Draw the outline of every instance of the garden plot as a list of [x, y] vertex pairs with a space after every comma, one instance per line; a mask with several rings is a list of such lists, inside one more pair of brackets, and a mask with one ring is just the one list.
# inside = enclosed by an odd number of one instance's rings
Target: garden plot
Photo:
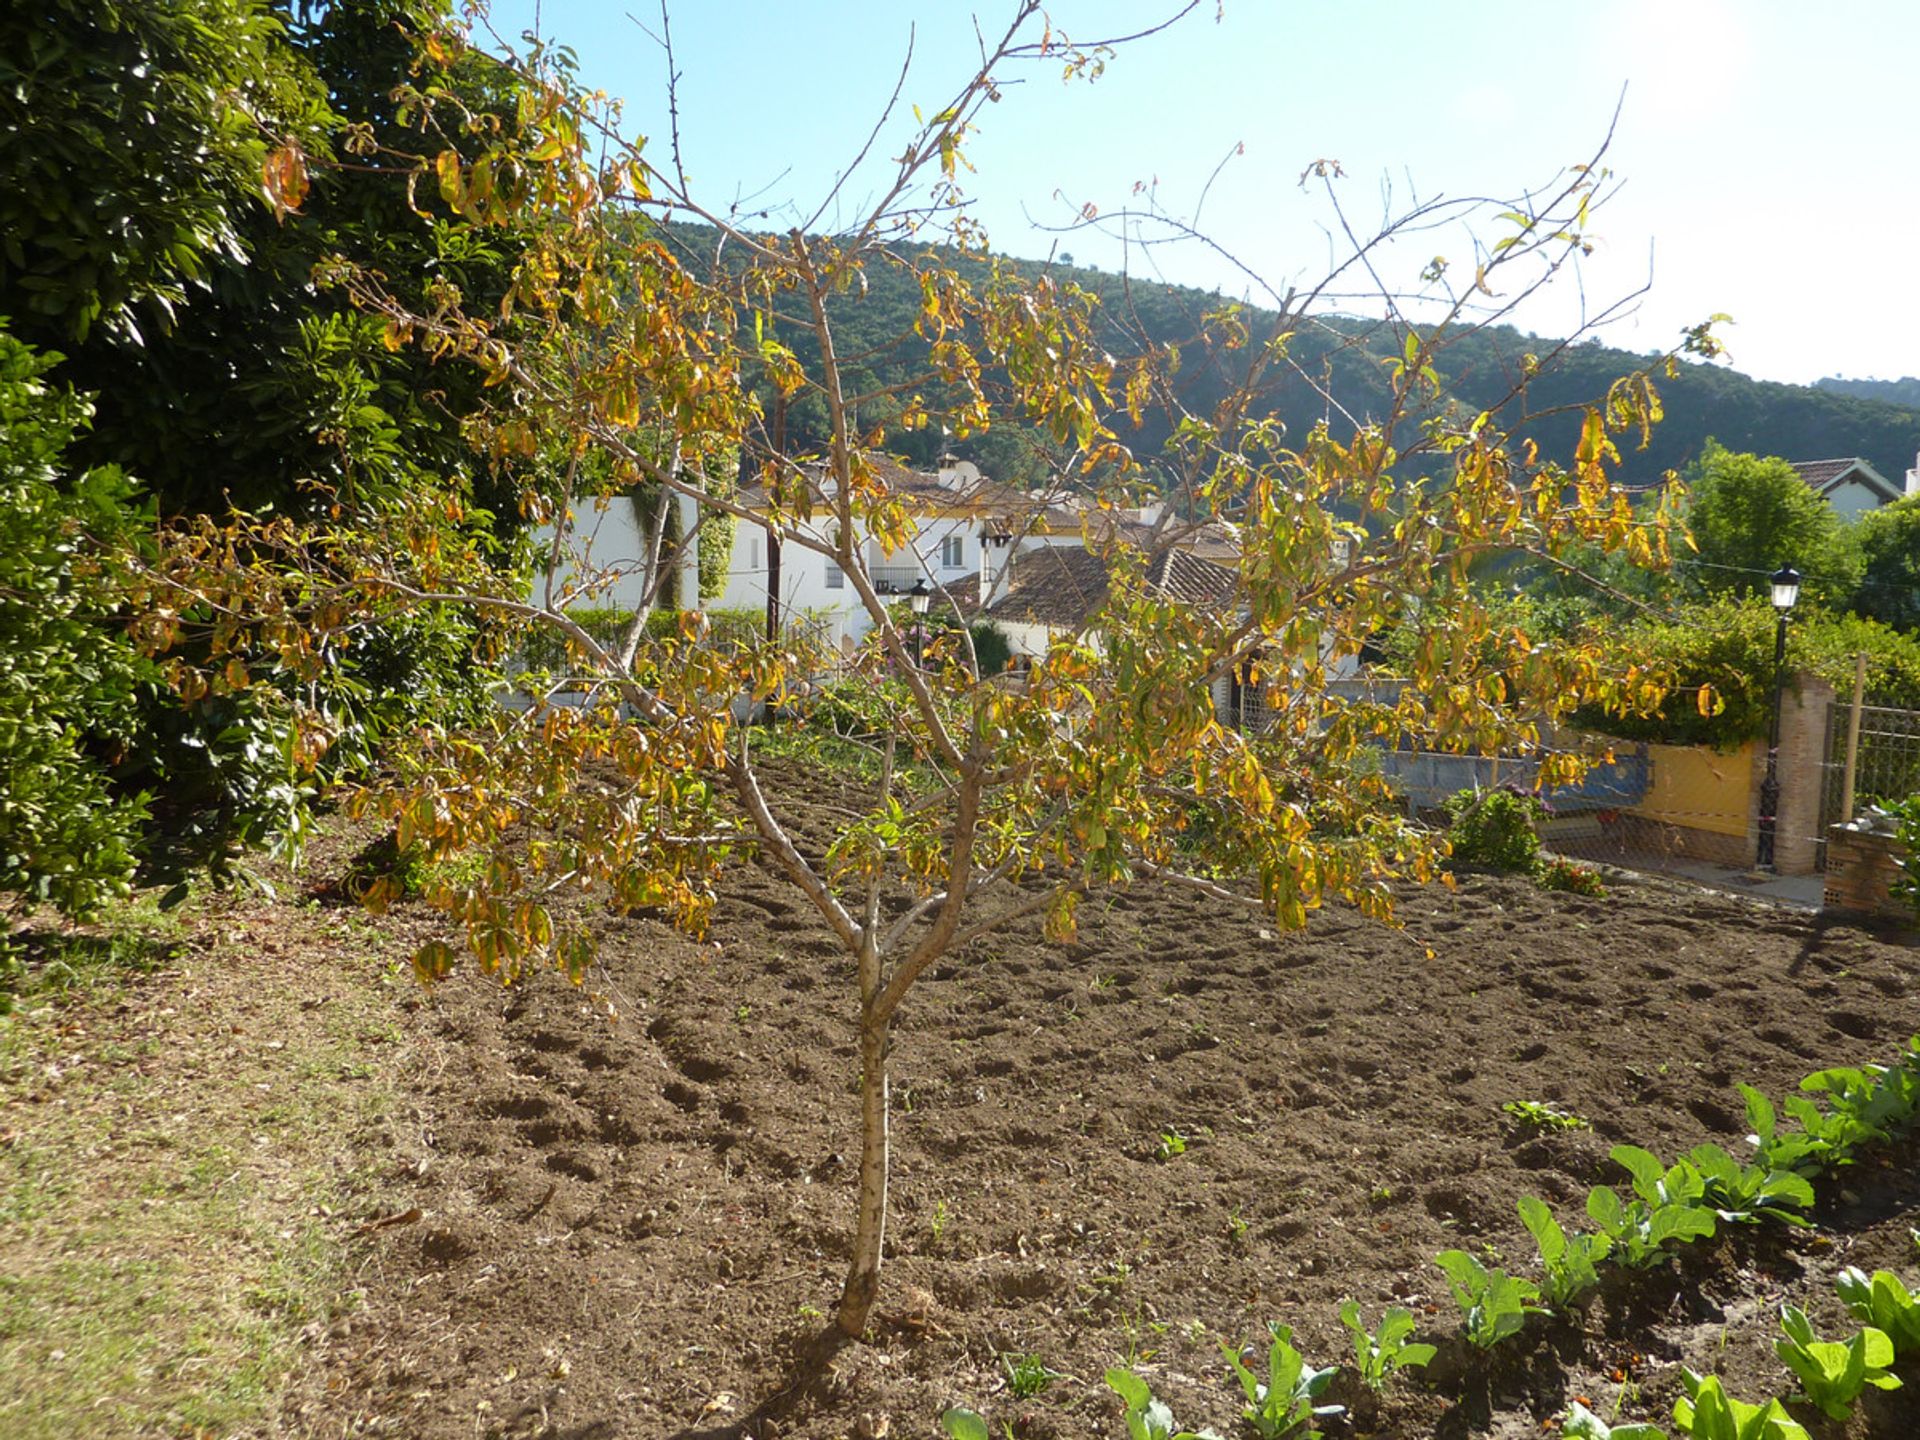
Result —
[[[1824, 1339], [1854, 1332], [1833, 1283], [1846, 1265], [1920, 1279], [1914, 1149], [1875, 1147], [1817, 1184], [1812, 1228], [1735, 1224], [1637, 1270], [1610, 1267], [1578, 1320], [1538, 1318], [1484, 1355], [1465, 1346], [1440, 1251], [1538, 1283], [1544, 1277], [1516, 1202], [1532, 1194], [1581, 1231], [1592, 1186], [1632, 1199], [1632, 1177], [1608, 1152], [1632, 1144], [1667, 1160], [1706, 1141], [1747, 1157], [1741, 1082], [1782, 1097], [1813, 1069], [1897, 1057], [1920, 1022], [1920, 957], [1888, 936], [1732, 899], [1623, 880], [1605, 899], [1546, 893], [1520, 881], [1474, 878], [1402, 894], [1398, 930], [1334, 909], [1292, 935], [1199, 895], [1147, 886], [1085, 907], [1076, 945], [1013, 936], [967, 951], [916, 992], [895, 1035], [895, 1168], [884, 1317], [866, 1344], [819, 1352], [851, 1232], [856, 1131], [850, 962], [784, 884], [750, 866], [734, 873], [709, 940], [697, 944], [645, 918], [607, 920], [594, 996], [547, 977], [509, 994], [468, 979], [443, 985], [420, 1015], [441, 1037], [418, 1159], [382, 1205], [425, 1218], [372, 1239], [363, 1316], [320, 1357], [327, 1391], [407, 1435], [936, 1435], [940, 1413], [962, 1403], [1025, 1436], [1122, 1434], [1121, 1406], [1103, 1372], [1128, 1363], [1185, 1424], [1234, 1433], [1243, 1401], [1220, 1349], [1285, 1323], [1311, 1366], [1352, 1360], [1340, 1303], [1351, 1296], [1365, 1324], [1400, 1306], [1441, 1353], [1377, 1399], [1343, 1376], [1329, 1433], [1534, 1435], [1579, 1397], [1602, 1415], [1670, 1423], [1684, 1365], [1720, 1375], [1736, 1397], [1786, 1395], [1795, 1383], [1774, 1351], [1781, 1303], [1798, 1304]], [[1919, 1386], [1869, 1393], [1844, 1423], [1795, 1407], [1837, 1437], [1920, 1435]]]

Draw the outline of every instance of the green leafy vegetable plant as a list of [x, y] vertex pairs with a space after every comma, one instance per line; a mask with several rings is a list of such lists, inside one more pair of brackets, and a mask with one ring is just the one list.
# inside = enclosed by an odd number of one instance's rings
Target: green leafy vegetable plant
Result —
[[1363, 1382], [1376, 1393], [1383, 1390], [1389, 1378], [1400, 1370], [1426, 1366], [1436, 1354], [1436, 1348], [1429, 1343], [1409, 1341], [1415, 1330], [1414, 1316], [1404, 1308], [1390, 1307], [1385, 1311], [1378, 1332], [1369, 1332], [1362, 1323], [1358, 1303], [1349, 1297], [1341, 1302], [1338, 1315], [1353, 1337], [1356, 1367]]
[[1737, 1087], [1744, 1098], [1749, 1133], [1746, 1140], [1756, 1148], [1756, 1163], [1769, 1170], [1788, 1171], [1807, 1177], [1819, 1174], [1828, 1162], [1828, 1144], [1802, 1131], [1780, 1130], [1776, 1107], [1762, 1092], [1743, 1083]]
[[1124, 1366], [1107, 1369], [1104, 1382], [1121, 1398], [1125, 1407], [1124, 1420], [1128, 1440], [1220, 1440], [1211, 1430], [1193, 1431], [1178, 1428], [1169, 1407], [1153, 1396], [1147, 1382]]
[[1562, 1421], [1561, 1432], [1568, 1440], [1668, 1440], [1666, 1433], [1657, 1426], [1643, 1423], [1610, 1424], [1602, 1420], [1577, 1400]]
[[1524, 1196], [1517, 1202], [1520, 1218], [1534, 1239], [1542, 1261], [1544, 1274], [1543, 1295], [1550, 1308], [1566, 1311], [1581, 1295], [1598, 1285], [1597, 1264], [1609, 1254], [1612, 1242], [1604, 1235], [1568, 1234], [1555, 1220], [1548, 1206], [1536, 1197]]
[[1898, 1355], [1920, 1353], [1920, 1292], [1910, 1292], [1899, 1278], [1890, 1271], [1876, 1271], [1870, 1278], [1858, 1268], [1848, 1267], [1835, 1279], [1838, 1296], [1855, 1317], [1887, 1334]]
[[1720, 1146], [1709, 1142], [1695, 1147], [1686, 1157], [1703, 1181], [1702, 1198], [1722, 1220], [1749, 1224], [1766, 1217], [1792, 1226], [1809, 1223], [1796, 1211], [1811, 1207], [1815, 1197], [1809, 1180], [1789, 1169], [1772, 1169], [1760, 1163], [1742, 1165]]
[[986, 1420], [980, 1413], [966, 1407], [952, 1406], [942, 1414], [940, 1424], [952, 1440], [991, 1440], [991, 1433]]
[[1886, 1333], [1871, 1326], [1864, 1327], [1846, 1342], [1820, 1341], [1814, 1335], [1808, 1317], [1798, 1307], [1788, 1305], [1782, 1309], [1783, 1338], [1776, 1341], [1775, 1350], [1800, 1382], [1805, 1398], [1833, 1419], [1844, 1419], [1866, 1387], [1898, 1389], [1902, 1382], [1886, 1370], [1894, 1361], [1894, 1346]]
[[1695, 1440], [1810, 1440], [1809, 1432], [1789, 1415], [1778, 1399], [1771, 1398], [1756, 1406], [1727, 1396], [1718, 1377], [1703, 1377], [1688, 1369], [1682, 1369], [1682, 1382], [1687, 1394], [1675, 1401], [1674, 1418], [1681, 1431]]
[[1611, 1253], [1631, 1268], [1645, 1268], [1659, 1261], [1668, 1243], [1683, 1243], [1715, 1234], [1715, 1213], [1702, 1204], [1706, 1184], [1697, 1169], [1686, 1162], [1663, 1168], [1657, 1158], [1639, 1147], [1620, 1145], [1609, 1151], [1612, 1158], [1633, 1174], [1635, 1198], [1624, 1205], [1610, 1186], [1594, 1187], [1587, 1200], [1587, 1213], [1611, 1243]]
[[1291, 1328], [1277, 1324], [1269, 1326], [1271, 1339], [1267, 1360], [1267, 1378], [1263, 1381], [1246, 1364], [1239, 1349], [1223, 1342], [1221, 1346], [1248, 1401], [1242, 1413], [1262, 1440], [1318, 1440], [1322, 1433], [1312, 1424], [1316, 1418], [1343, 1413], [1344, 1406], [1314, 1404], [1335, 1377], [1337, 1368], [1309, 1369], [1291, 1342]]
[[1006, 1377], [1008, 1389], [1014, 1398], [1024, 1400], [1033, 1398], [1044, 1392], [1060, 1374], [1051, 1369], [1036, 1355], [1017, 1356], [1010, 1353], [1001, 1355], [1001, 1364]]
[[1447, 1276], [1451, 1290], [1462, 1311], [1464, 1332], [1469, 1343], [1484, 1350], [1521, 1331], [1529, 1314], [1541, 1312], [1539, 1289], [1529, 1282], [1487, 1267], [1463, 1250], [1447, 1250], [1436, 1256], [1436, 1263]]
[[1566, 1131], [1590, 1128], [1590, 1122], [1578, 1115], [1545, 1102], [1530, 1100], [1507, 1101], [1502, 1107], [1503, 1112], [1513, 1117], [1518, 1124], [1543, 1130]]
[[1170, 1128], [1160, 1134], [1156, 1148], [1156, 1158], [1164, 1164], [1185, 1153], [1188, 1145], [1187, 1137], [1176, 1129]]

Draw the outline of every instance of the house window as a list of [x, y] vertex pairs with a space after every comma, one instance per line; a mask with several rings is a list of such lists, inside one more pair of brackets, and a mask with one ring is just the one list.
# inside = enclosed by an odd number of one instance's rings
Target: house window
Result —
[[749, 541], [749, 569], [758, 570], [761, 566], [761, 542], [758, 538], [754, 538]]
[[826, 588], [830, 590], [839, 590], [844, 589], [845, 583], [844, 573], [838, 565], [829, 563], [826, 569]]
[[963, 567], [965, 563], [964, 554], [964, 536], [953, 533], [942, 540], [941, 563], [944, 568], [955, 569]]

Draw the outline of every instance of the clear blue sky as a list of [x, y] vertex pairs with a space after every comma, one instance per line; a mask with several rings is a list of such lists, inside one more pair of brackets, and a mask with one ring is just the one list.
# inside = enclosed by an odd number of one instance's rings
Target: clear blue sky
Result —
[[[1625, 87], [1624, 109], [1607, 162], [1626, 183], [1595, 224], [1603, 243], [1583, 273], [1588, 302], [1613, 298], [1652, 277], [1637, 314], [1606, 331], [1608, 342], [1643, 351], [1667, 347], [1682, 326], [1722, 310], [1736, 368], [1774, 380], [1920, 373], [1920, 290], [1908, 272], [1920, 240], [1920, 13], [1911, 0], [1832, 0], [1823, 6], [1759, 0], [1598, 0], [1582, 3], [1253, 0], [1206, 1], [1171, 32], [1122, 51], [1095, 85], [1062, 85], [1056, 68], [1033, 70], [984, 116], [968, 187], [998, 249], [1032, 257], [1055, 245], [1110, 270], [1124, 261], [1118, 243], [1086, 234], [1057, 239], [1035, 225], [1066, 222], [1084, 201], [1110, 212], [1129, 204], [1136, 182], [1155, 182], [1164, 208], [1189, 218], [1214, 167], [1243, 144], [1206, 197], [1201, 227], [1275, 283], [1316, 278], [1328, 254], [1326, 206], [1296, 183], [1309, 161], [1336, 157], [1345, 167], [1344, 200], [1361, 220], [1413, 195], [1502, 194], [1544, 184], [1599, 143]], [[708, 204], [812, 208], [871, 128], [917, 32], [904, 98], [931, 111], [950, 96], [976, 54], [971, 25], [1004, 26], [1007, 5], [867, 0], [682, 0], [671, 7], [686, 163]], [[667, 128], [658, 0], [541, 0], [541, 31], [579, 51], [584, 80], [625, 99], [628, 129], [655, 137], [651, 154], [663, 161]], [[1075, 40], [1125, 32], [1178, 6], [1139, 0], [1060, 0], [1048, 13]], [[1245, 284], [1200, 248], [1157, 250], [1153, 263], [1170, 279], [1240, 294]], [[1389, 258], [1396, 278], [1410, 280], [1435, 252], [1467, 258], [1458, 236], [1423, 238]], [[1570, 288], [1521, 318], [1543, 334], [1563, 331], [1580, 301]], [[537, 0], [497, 0], [493, 23], [509, 36], [533, 23]], [[898, 115], [875, 154], [895, 154], [914, 121]]]

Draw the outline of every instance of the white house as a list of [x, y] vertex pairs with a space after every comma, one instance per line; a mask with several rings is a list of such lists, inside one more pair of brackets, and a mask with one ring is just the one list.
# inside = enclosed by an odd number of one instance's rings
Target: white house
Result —
[[[1015, 543], [1020, 513], [1033, 507], [1020, 493], [988, 481], [969, 461], [952, 462], [931, 475], [878, 459], [868, 462], [893, 493], [902, 500], [914, 527], [909, 542], [889, 553], [872, 537], [863, 542], [867, 573], [881, 595], [908, 595], [921, 582], [937, 595], [1002, 570]], [[777, 583], [780, 614], [796, 621], [805, 616], [825, 627], [832, 642], [850, 650], [871, 628], [871, 618], [839, 565], [819, 552], [789, 541], [778, 545]], [[764, 609], [775, 586], [775, 542], [765, 528], [743, 522], [737, 525], [725, 591], [711, 604], [721, 608]], [[826, 504], [819, 505], [808, 532], [826, 542], [832, 521]]]
[[[1858, 456], [1828, 460], [1789, 462], [1801, 479], [1826, 500], [1842, 519], [1851, 520], [1863, 513], [1902, 498], [1901, 489], [1881, 475], [1866, 461]], [[1917, 493], [1914, 472], [1908, 471], [1906, 494]]]

